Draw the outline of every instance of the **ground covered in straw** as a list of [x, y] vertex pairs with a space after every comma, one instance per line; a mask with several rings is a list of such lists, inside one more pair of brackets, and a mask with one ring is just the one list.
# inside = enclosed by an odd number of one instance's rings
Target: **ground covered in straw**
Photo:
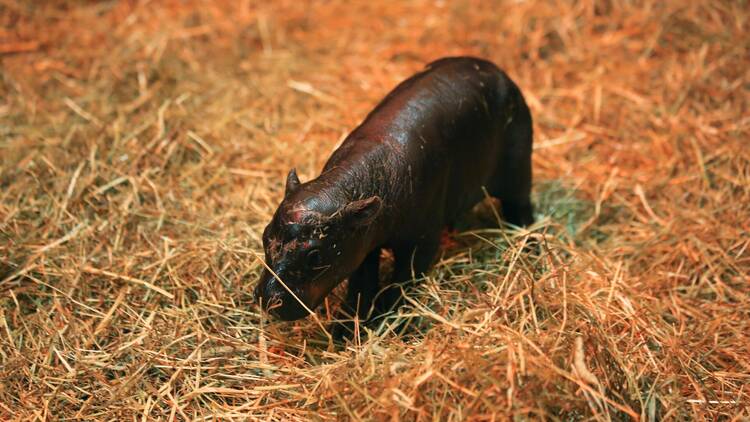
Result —
[[[266, 420], [492, 420], [515, 416], [564, 420], [750, 418], [750, 100], [750, 9], [746, 1], [487, 1], [335, 2], [172, 1], [42, 2], [2, 0], [0, 10], [0, 419], [161, 419], [260, 418]], [[330, 347], [325, 333], [312, 319], [289, 324], [261, 318], [250, 297], [260, 270], [261, 232], [280, 199], [284, 174], [295, 165], [304, 181], [315, 176], [334, 147], [392, 86], [436, 57], [461, 54], [483, 55], [501, 65], [521, 85], [535, 117], [534, 190], [538, 223], [527, 232], [470, 225], [446, 241], [441, 260], [411, 297], [410, 305], [347, 347]], [[393, 335], [392, 327], [410, 317], [412, 330], [405, 336]], [[318, 315], [325, 322], [338, 301], [334, 297]], [[538, 253], [522, 247], [532, 236], [542, 245]]]

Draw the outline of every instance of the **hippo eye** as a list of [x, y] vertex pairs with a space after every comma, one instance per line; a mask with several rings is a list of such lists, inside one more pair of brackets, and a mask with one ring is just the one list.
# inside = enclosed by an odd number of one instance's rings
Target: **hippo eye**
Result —
[[322, 262], [322, 258], [319, 250], [317, 249], [312, 249], [307, 253], [306, 258], [307, 267], [312, 268], [320, 266]]

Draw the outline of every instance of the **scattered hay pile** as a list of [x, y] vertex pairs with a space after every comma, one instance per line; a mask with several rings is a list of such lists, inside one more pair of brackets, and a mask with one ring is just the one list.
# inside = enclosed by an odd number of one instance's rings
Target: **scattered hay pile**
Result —
[[[418, 1], [388, 5], [382, 2], [230, 2], [37, 2], [5, 0], [0, 3], [0, 393], [0, 419], [94, 419], [258, 417], [267, 420], [354, 419], [483, 420], [518, 415], [579, 419], [750, 417], [750, 136], [749, 10], [745, 2], [552, 2]], [[263, 320], [249, 298], [259, 270], [260, 234], [280, 198], [283, 174], [295, 165], [305, 181], [314, 176], [336, 144], [392, 86], [436, 57], [464, 53], [488, 57], [506, 69], [524, 90], [536, 119], [535, 196], [540, 220], [530, 234], [544, 240], [540, 255], [521, 253], [530, 233], [473, 230], [460, 234], [402, 314], [391, 318], [369, 337], [345, 349], [329, 349], [325, 335], [312, 320], [291, 324]], [[409, 315], [415, 328], [409, 336], [393, 336], [388, 327]]]

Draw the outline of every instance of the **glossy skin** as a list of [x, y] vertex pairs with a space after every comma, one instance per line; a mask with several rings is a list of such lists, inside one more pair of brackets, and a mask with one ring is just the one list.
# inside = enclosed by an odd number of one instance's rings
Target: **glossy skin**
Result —
[[[331, 156], [319, 177], [301, 185], [293, 169], [288, 176], [285, 197], [262, 235], [267, 261], [283, 284], [266, 269], [256, 289], [256, 297], [270, 313], [288, 321], [304, 317], [343, 279], [349, 278], [347, 297], [342, 310], [345, 315], [367, 319], [373, 306], [381, 314], [399, 303], [401, 289], [395, 287], [429, 270], [437, 253], [442, 229], [484, 198], [483, 186], [491, 196], [500, 198], [504, 219], [515, 226], [525, 226], [533, 222], [530, 198], [531, 180], [532, 125], [529, 109], [516, 85], [491, 62], [468, 57], [440, 59], [397, 86], [366, 118]], [[381, 248], [393, 250], [395, 264], [391, 287], [380, 292], [378, 270]]]

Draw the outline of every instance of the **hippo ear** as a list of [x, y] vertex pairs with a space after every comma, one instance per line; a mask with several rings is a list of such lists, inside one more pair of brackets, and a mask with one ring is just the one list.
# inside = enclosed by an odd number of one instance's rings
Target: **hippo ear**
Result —
[[347, 204], [341, 212], [342, 218], [351, 224], [356, 226], [369, 224], [377, 217], [381, 210], [382, 206], [382, 200], [377, 196], [373, 196], [371, 197], [354, 201]]
[[286, 179], [285, 198], [287, 197], [295, 191], [296, 191], [300, 184], [301, 184], [296, 172], [296, 168], [292, 168], [288, 174]]

